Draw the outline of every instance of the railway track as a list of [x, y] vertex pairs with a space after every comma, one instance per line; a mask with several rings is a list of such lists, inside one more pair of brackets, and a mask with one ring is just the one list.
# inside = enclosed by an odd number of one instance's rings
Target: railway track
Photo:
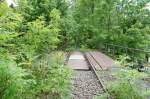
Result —
[[[72, 99], [94, 99], [94, 97], [98, 95], [98, 96], [104, 94], [104, 93], [108, 94], [107, 90], [104, 85], [102, 80], [100, 79], [96, 70], [96, 64], [94, 60], [96, 60], [90, 55], [92, 54], [87, 53], [83, 55], [85, 59], [85, 60], [87, 63], [89, 68], [88, 70], [86, 69], [78, 69], [74, 70], [74, 72], [71, 78], [72, 82], [72, 91], [71, 89], [72, 95]], [[110, 95], [109, 97], [108, 95], [108, 99], [111, 99]]]

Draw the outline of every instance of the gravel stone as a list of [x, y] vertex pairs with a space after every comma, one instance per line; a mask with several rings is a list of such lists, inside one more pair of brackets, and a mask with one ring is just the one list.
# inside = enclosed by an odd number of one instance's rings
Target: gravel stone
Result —
[[71, 88], [72, 95], [72, 99], [93, 99], [95, 95], [98, 95], [104, 93], [102, 86], [99, 84], [98, 79], [97, 80], [95, 73], [94, 75], [93, 71], [78, 71], [76, 70], [71, 78], [72, 82], [72, 90]]

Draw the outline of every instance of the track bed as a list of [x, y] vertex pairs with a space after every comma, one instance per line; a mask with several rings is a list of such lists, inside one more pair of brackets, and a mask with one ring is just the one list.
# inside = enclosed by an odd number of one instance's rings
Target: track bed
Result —
[[93, 71], [88, 70], [90, 71], [76, 70], [75, 70], [73, 75], [71, 79], [72, 81], [72, 86], [73, 84], [72, 89], [72, 99], [93, 99], [94, 97], [94, 96], [104, 93], [103, 88], [100, 84], [96, 76]]
[[70, 56], [68, 61], [68, 65], [74, 70], [73, 74], [71, 78], [72, 82], [71, 95], [72, 98], [70, 99], [94, 99], [95, 96], [100, 95], [106, 92], [100, 80], [96, 74], [96, 73], [90, 63], [92, 62], [90, 61], [86, 58], [87, 56], [80, 52], [73, 52]]

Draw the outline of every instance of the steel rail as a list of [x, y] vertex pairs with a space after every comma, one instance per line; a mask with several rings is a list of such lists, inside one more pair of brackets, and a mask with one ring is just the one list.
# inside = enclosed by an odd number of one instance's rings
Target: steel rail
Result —
[[[108, 90], [105, 86], [102, 79], [99, 77], [97, 72], [96, 71], [96, 70], [91, 62], [90, 58], [88, 57], [86, 57], [88, 56], [84, 54], [84, 56], [89, 64], [89, 65], [94, 72], [97, 78], [99, 83], [102, 87], [104, 91], [104, 92], [108, 94], [108, 99], [113, 99], [108, 91]], [[91, 55], [90, 53], [89, 55], [95, 60]]]

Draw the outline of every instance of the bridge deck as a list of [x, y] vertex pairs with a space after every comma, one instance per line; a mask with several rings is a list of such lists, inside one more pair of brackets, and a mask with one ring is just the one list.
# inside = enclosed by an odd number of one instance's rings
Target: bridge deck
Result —
[[[96, 51], [91, 51], [93, 52], [89, 52], [85, 53], [86, 57], [90, 58], [91, 63], [95, 66], [96, 70], [107, 70], [112, 67], [113, 67], [114, 63], [115, 63], [113, 59], [112, 59], [106, 55], [100, 52]], [[69, 58], [68, 65], [72, 68], [70, 69], [79, 70], [89, 70], [89, 67], [87, 62], [84, 56], [81, 52], [73, 52]]]
[[78, 70], [89, 70], [89, 67], [87, 62], [84, 56], [81, 52], [73, 52], [69, 58], [68, 65], [68, 67], [69, 65], [71, 69]]

